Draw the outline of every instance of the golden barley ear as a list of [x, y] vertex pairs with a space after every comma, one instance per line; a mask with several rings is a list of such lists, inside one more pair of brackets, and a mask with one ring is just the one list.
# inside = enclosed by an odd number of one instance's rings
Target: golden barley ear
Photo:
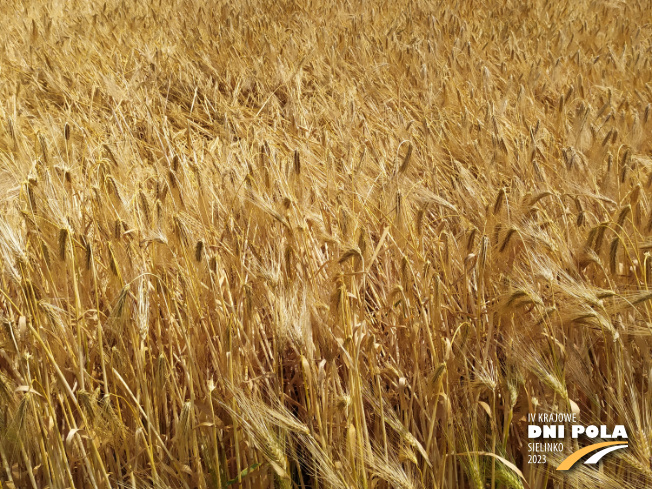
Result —
[[202, 240], [198, 240], [196, 244], [195, 249], [195, 259], [198, 263], [199, 262], [201, 261], [203, 252], [204, 244]]
[[298, 175], [301, 173], [301, 162], [300, 155], [298, 150], [294, 151], [293, 167], [294, 173]]
[[402, 174], [406, 172], [409, 166], [412, 155], [413, 148], [413, 144], [409, 141], [407, 144], [408, 147], [404, 158], [402, 163], [399, 168], [398, 173]]
[[61, 261], [65, 261], [66, 257], [66, 252], [68, 240], [69, 231], [66, 227], [59, 230], [59, 236], [58, 240], [59, 246], [59, 256]]

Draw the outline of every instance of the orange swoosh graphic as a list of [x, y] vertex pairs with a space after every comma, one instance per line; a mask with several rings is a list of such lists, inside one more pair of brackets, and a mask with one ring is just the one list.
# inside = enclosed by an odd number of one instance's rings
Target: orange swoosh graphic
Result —
[[585, 455], [589, 453], [597, 450], [601, 448], [616, 445], [626, 445], [626, 442], [618, 441], [613, 442], [606, 442], [590, 445], [579, 450], [570, 455], [558, 466], [556, 470], [560, 471], [564, 471], [568, 470], [581, 458]]

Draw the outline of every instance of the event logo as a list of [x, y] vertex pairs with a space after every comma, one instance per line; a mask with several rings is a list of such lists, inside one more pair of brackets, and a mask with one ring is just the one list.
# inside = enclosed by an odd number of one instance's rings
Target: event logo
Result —
[[[570, 470], [582, 457], [592, 454], [584, 463], [589, 465], [598, 463], [603, 457], [612, 452], [627, 447], [628, 436], [624, 425], [617, 425], [611, 430], [605, 425], [584, 425], [578, 424], [577, 413], [555, 413], [551, 414], [543, 413], [535, 414], [529, 413], [528, 418], [528, 439], [535, 439], [552, 440], [543, 442], [528, 442], [529, 455], [529, 463], [546, 463], [546, 454], [551, 452], [560, 453], [564, 451], [564, 445], [568, 434], [574, 441], [581, 436], [591, 439], [598, 437], [603, 440], [608, 439], [622, 439], [617, 441], [603, 441], [589, 445], [575, 451], [565, 458], [555, 470], [562, 471]], [[566, 430], [566, 424], [571, 423], [570, 430]]]

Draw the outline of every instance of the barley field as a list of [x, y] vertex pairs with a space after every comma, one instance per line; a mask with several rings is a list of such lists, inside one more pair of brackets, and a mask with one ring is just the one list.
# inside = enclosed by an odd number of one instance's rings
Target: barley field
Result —
[[[652, 129], [652, 4], [614, 0], [450, 1], [210, 1], [206, 0], [0, 2], [0, 487], [5, 488], [272, 488], [457, 489], [652, 488]], [[580, 464], [564, 474], [554, 468], [585, 441], [575, 440], [543, 464], [528, 463], [527, 413], [576, 413], [583, 424], [626, 426], [629, 448], [612, 453], [597, 467]]]

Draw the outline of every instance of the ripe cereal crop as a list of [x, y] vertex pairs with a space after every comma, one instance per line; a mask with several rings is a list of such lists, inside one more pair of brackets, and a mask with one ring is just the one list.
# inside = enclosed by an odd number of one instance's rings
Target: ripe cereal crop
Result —
[[[652, 153], [652, 8], [647, 1], [387, 1], [121, 0], [28, 0], [0, 3], [0, 479], [1, 488], [113, 488], [454, 489], [651, 488], [652, 484]], [[567, 412], [604, 434], [625, 427], [629, 445], [594, 464], [556, 472], [564, 457], [586, 445], [585, 439], [535, 441], [564, 450], [533, 458], [528, 447], [528, 414], [564, 417]]]

